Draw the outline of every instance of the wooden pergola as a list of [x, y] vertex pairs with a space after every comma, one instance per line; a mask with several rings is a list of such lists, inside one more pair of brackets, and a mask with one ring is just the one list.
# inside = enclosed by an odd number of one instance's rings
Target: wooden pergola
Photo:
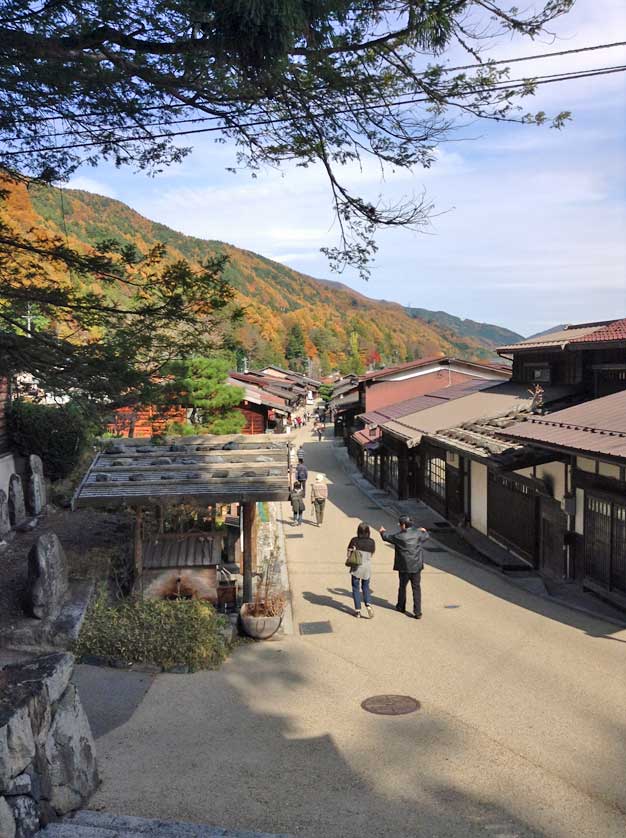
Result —
[[145, 508], [155, 507], [162, 523], [164, 507], [173, 505], [186, 504], [207, 508], [218, 504], [239, 503], [243, 510], [243, 600], [250, 601], [252, 594], [252, 569], [255, 562], [255, 547], [253, 533], [257, 501], [287, 501], [289, 494], [289, 467], [287, 442], [264, 435], [204, 436], [172, 438], [159, 445], [136, 439], [116, 440], [95, 457], [74, 495], [71, 508], [125, 506], [133, 509], [135, 514], [134, 555], [135, 579], [142, 580], [144, 545], [142, 538], [142, 524]]

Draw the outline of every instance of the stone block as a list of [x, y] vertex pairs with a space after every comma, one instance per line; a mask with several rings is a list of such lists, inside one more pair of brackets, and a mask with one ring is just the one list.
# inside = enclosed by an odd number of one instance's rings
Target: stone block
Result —
[[57, 705], [44, 750], [47, 763], [49, 767], [49, 778], [51, 786], [50, 803], [59, 815], [64, 814], [77, 808], [95, 791], [98, 781], [93, 736], [75, 687], [70, 684]]
[[47, 494], [42, 459], [37, 455], [31, 454], [28, 459], [29, 470], [28, 489], [28, 498], [29, 508], [32, 515], [39, 515], [44, 512], [47, 504]]
[[11, 524], [9, 516], [8, 498], [4, 490], [0, 490], [0, 539], [3, 539], [11, 529]]
[[6, 796], [25, 795], [30, 795], [32, 791], [32, 778], [29, 772], [25, 772], [12, 779], [9, 784], [5, 792]]
[[4, 797], [0, 796], [0, 835], [3, 838], [15, 838], [16, 832], [16, 827], [12, 809], [11, 808]]
[[12, 526], [17, 526], [23, 523], [26, 518], [26, 513], [22, 483], [20, 476], [16, 474], [12, 474], [9, 480], [8, 502], [9, 518]]
[[8, 804], [12, 811], [15, 823], [15, 838], [33, 838], [38, 831], [40, 823], [38, 806], [30, 796], [22, 795], [7, 798]]
[[22, 774], [32, 761], [35, 755], [35, 742], [31, 726], [27, 705], [22, 703], [21, 705], [11, 709], [4, 723], [0, 729], [0, 791], [4, 792], [10, 785], [13, 779]]
[[40, 536], [31, 549], [28, 556], [28, 576], [26, 600], [27, 613], [38, 619], [54, 618], [59, 613], [68, 589], [68, 576], [66, 558], [61, 544], [56, 534], [51, 531]]

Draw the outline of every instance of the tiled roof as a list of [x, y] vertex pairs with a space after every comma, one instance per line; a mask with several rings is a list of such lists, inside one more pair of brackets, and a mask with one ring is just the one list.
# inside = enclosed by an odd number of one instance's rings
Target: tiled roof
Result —
[[626, 390], [587, 402], [543, 416], [532, 416], [525, 422], [507, 429], [505, 434], [513, 439], [543, 444], [558, 448], [622, 458], [626, 459]]
[[626, 318], [622, 318], [598, 329], [591, 333], [580, 337], [571, 342], [573, 343], [614, 341], [626, 341]]
[[434, 433], [425, 435], [430, 439], [443, 443], [447, 448], [451, 448], [465, 454], [469, 454], [480, 459], [487, 459], [497, 464], [515, 468], [517, 461], [526, 463], [528, 456], [527, 446], [522, 443], [504, 439], [500, 436], [509, 427], [520, 423], [520, 419], [525, 415], [526, 410], [510, 412], [502, 416], [492, 417], [466, 422], [460, 425]]
[[626, 317], [618, 320], [568, 326], [561, 330], [521, 341], [515, 344], [498, 347], [498, 353], [512, 353], [520, 351], [546, 348], [546, 349], [559, 347], [564, 349], [571, 345], [577, 346], [586, 343], [604, 343], [618, 341], [626, 341]]

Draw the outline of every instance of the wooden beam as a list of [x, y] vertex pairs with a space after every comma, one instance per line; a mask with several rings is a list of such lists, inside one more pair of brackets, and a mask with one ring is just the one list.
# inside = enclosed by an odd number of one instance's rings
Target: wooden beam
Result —
[[256, 515], [256, 502], [245, 502], [243, 505], [243, 534], [244, 546], [242, 559], [243, 563], [243, 602], [246, 603], [252, 601], [252, 571], [256, 549], [256, 544], [254, 538], [254, 523]]

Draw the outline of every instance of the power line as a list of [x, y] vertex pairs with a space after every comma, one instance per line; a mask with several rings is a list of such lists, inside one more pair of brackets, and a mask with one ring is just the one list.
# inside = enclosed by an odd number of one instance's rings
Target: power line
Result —
[[[529, 81], [557, 78], [565, 80], [571, 76], [578, 78], [582, 78], [592, 75], [601, 75], [613, 70], [621, 70], [622, 64], [611, 67], [594, 68], [587, 70], [574, 70], [551, 74], [544, 74], [536, 77], [511, 79], [504, 81], [497, 82], [490, 88], [477, 89], [460, 95], [471, 95], [475, 92], [483, 92], [487, 90], [495, 90], [507, 89], [512, 85]], [[228, 118], [225, 116], [195, 116], [179, 120], [147, 122], [140, 125], [142, 129], [151, 127], [202, 123], [219, 121]], [[86, 128], [55, 132], [51, 132], [48, 136], [56, 138], [67, 136], [88, 136], [93, 132]], [[18, 135], [10, 137], [0, 137], [0, 141], [7, 143], [28, 140], [29, 136]], [[359, 111], [359, 107], [352, 108], [335, 109], [333, 113], [341, 113]], [[128, 130], [128, 126], [112, 127], [108, 130], [116, 130], [121, 131]], [[404, 104], [403, 99], [395, 102], [391, 101], [390, 105]], [[371, 104], [370, 108], [386, 107], [384, 105]], [[103, 131], [103, 126], [97, 126], [99, 131]], [[258, 123], [248, 123], [254, 126]], [[442, 93], [442, 99], [446, 95]]]
[[[447, 73], [469, 70], [483, 69], [498, 65], [532, 61], [583, 53], [626, 46], [626, 41], [599, 44], [567, 50], [555, 51], [534, 55], [527, 55], [514, 58], [509, 58], [494, 60], [489, 59], [484, 62], [480, 62], [453, 67], [441, 67], [440, 72]], [[60, 119], [68, 120], [79, 119], [108, 115], [111, 111], [93, 111], [79, 114], [73, 114], [69, 116], [60, 115], [41, 117], [34, 116], [25, 118], [22, 122], [32, 121], [38, 123]], [[174, 103], [168, 104], [145, 106], [134, 110], [137, 114], [152, 111], [193, 108], [193, 106], [182, 103]], [[224, 117], [217, 115], [206, 119], [219, 119]], [[416, 76], [424, 79], [426, 72]], [[26, 106], [17, 110], [26, 110]]]
[[[128, 143], [209, 133], [234, 129], [242, 129], [287, 123], [291, 120], [287, 116], [253, 121], [235, 126], [227, 126], [221, 125], [182, 131], [175, 131], [139, 136], [61, 145], [35, 147], [23, 150], [1, 152], [0, 155], [5, 158], [52, 151], [59, 151], [107, 145], [123, 145]], [[614, 74], [626, 71], [626, 64], [613, 67], [599, 68], [592, 70], [550, 75], [528, 79], [515, 80], [504, 84], [457, 93], [454, 98], [462, 98], [484, 92], [499, 92], [526, 88], [530, 84], [534, 86]], [[334, 109], [333, 114], [352, 113], [396, 106], [425, 103], [434, 101], [431, 97], [421, 97], [404, 99], [389, 103], [358, 108]], [[215, 118], [206, 117], [193, 120], [198, 122]]]

